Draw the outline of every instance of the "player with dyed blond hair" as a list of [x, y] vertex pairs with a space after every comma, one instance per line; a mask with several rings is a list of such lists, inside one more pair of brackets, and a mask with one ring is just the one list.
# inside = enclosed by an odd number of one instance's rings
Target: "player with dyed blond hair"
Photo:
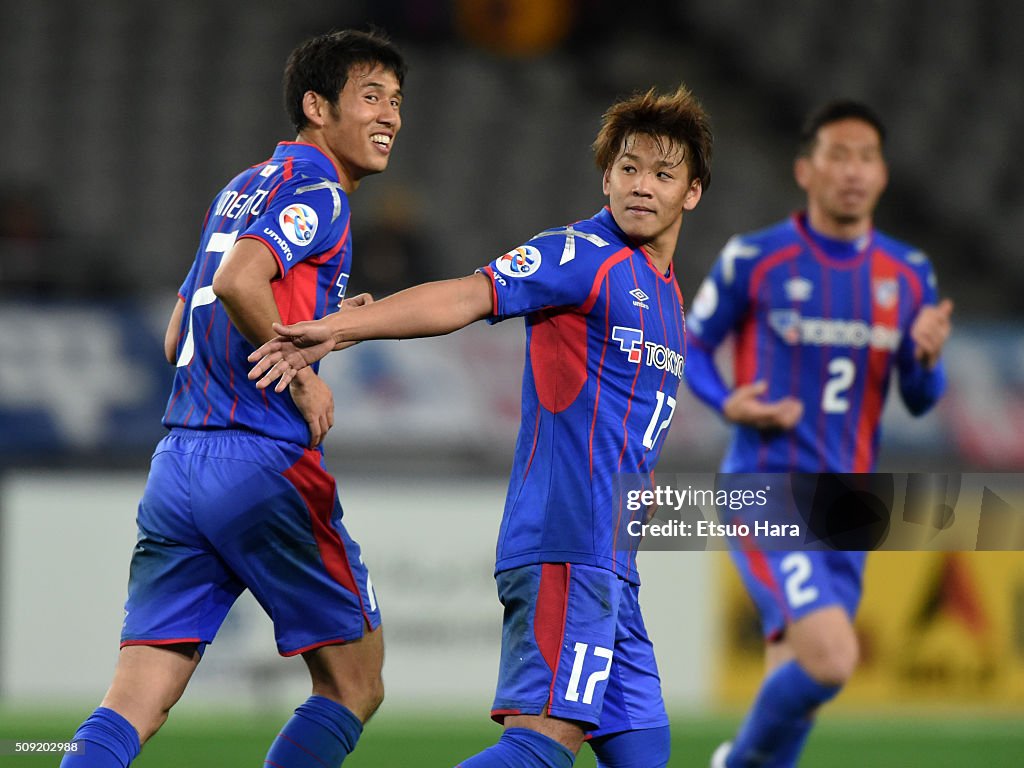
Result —
[[602, 767], [660, 768], [669, 762], [670, 737], [655, 659], [640, 611], [634, 543], [626, 533], [632, 515], [617, 490], [619, 477], [648, 476], [654, 471], [675, 407], [685, 356], [683, 301], [673, 272], [673, 258], [684, 213], [694, 209], [710, 182], [712, 137], [707, 116], [693, 95], [683, 87], [666, 95], [651, 90], [610, 106], [593, 147], [608, 205], [591, 218], [542, 232], [468, 277], [420, 285], [368, 306], [346, 309], [315, 322], [275, 327], [280, 336], [254, 352], [252, 377], [264, 388], [276, 379], [280, 392], [297, 373], [332, 350], [358, 340], [431, 336], [452, 332], [474, 321], [526, 317], [526, 349], [521, 424], [497, 550], [496, 579], [505, 614], [498, 684], [491, 716], [506, 727], [499, 743], [462, 763], [463, 768], [571, 766], [586, 736]]

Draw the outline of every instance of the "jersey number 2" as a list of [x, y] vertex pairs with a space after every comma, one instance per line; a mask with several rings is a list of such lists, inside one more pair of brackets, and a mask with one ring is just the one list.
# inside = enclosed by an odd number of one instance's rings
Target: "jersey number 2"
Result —
[[[201, 287], [194, 292], [189, 309], [188, 331], [175, 367], [183, 367], [189, 365], [194, 355], [194, 311], [199, 307], [213, 303], [217, 298], [211, 284]], [[205, 251], [215, 253], [225, 253], [231, 249], [239, 232], [239, 230], [228, 233], [215, 233], [211, 235]]]
[[824, 387], [821, 406], [823, 411], [827, 413], [845, 413], [849, 410], [850, 404], [846, 395], [853, 382], [856, 370], [855, 365], [851, 359], [846, 357], [837, 357], [830, 362], [827, 369], [831, 377]]
[[782, 560], [780, 566], [782, 572], [786, 574], [785, 585], [786, 598], [791, 608], [796, 609], [817, 600], [820, 593], [816, 586], [806, 584], [812, 574], [812, 563], [805, 553], [791, 553]]

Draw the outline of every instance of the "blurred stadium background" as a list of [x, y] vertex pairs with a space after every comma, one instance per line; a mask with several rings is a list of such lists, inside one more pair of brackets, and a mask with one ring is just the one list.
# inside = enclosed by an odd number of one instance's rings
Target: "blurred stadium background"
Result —
[[[603, 202], [588, 148], [607, 103], [634, 90], [687, 82], [709, 107], [716, 129], [714, 184], [683, 230], [676, 268], [687, 301], [729, 235], [778, 220], [802, 202], [790, 173], [796, 130], [804, 110], [823, 99], [843, 94], [872, 102], [888, 122], [892, 183], [879, 211], [878, 226], [929, 251], [943, 291], [957, 303], [948, 395], [935, 413], [916, 423], [895, 406], [887, 411], [884, 470], [1018, 473], [1024, 466], [1024, 168], [1017, 143], [1024, 127], [1022, 26], [1011, 0], [691, 0], [374, 0], [297, 4], [258, 0], [44, 0], [32, 4], [0, 0], [0, 99], [9, 108], [0, 133], [5, 149], [0, 175], [0, 601], [0, 738], [64, 738], [97, 702], [113, 668], [137, 502], [171, 378], [159, 342], [207, 203], [231, 173], [266, 156], [289, 132], [279, 96], [283, 60], [299, 39], [333, 27], [379, 25], [401, 44], [410, 62], [402, 132], [388, 173], [366, 181], [352, 201], [356, 263], [350, 289], [384, 295], [425, 279], [463, 275], [544, 228], [587, 216]], [[422, 342], [364, 345], [324, 364], [340, 415], [326, 447], [353, 533], [363, 544], [386, 617], [389, 697], [351, 765], [444, 765], [494, 739], [485, 714], [493, 689], [501, 617], [489, 573], [518, 415], [522, 328], [509, 323]], [[873, 562], [862, 622], [866, 667], [813, 738], [806, 763], [821, 766], [1024, 766], [1024, 555], [1013, 553], [887, 553]], [[675, 765], [703, 765], [712, 747], [730, 732], [760, 672], [748, 605], [718, 553], [644, 553], [645, 612], [657, 646], [677, 739]], [[282, 712], [306, 694], [302, 662], [276, 659], [268, 624], [250, 600], [233, 613], [166, 734], [148, 749], [139, 765], [256, 765]], [[717, 418], [687, 398], [669, 436], [664, 462], [673, 471], [713, 471], [727, 435]], [[0, 757], [28, 767], [37, 759]]]

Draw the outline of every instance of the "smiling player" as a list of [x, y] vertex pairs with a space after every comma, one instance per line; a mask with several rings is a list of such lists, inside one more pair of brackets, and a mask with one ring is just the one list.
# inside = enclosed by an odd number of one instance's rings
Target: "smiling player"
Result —
[[[311, 676], [313, 695], [297, 709], [270, 747], [266, 764], [282, 768], [337, 767], [354, 748], [363, 725], [381, 703], [383, 645], [379, 611], [358, 546], [346, 533], [333, 478], [325, 471], [320, 444], [333, 423], [333, 396], [312, 368], [301, 372], [282, 397], [265, 397], [246, 381], [248, 353], [271, 336], [272, 322], [314, 319], [336, 310], [343, 301], [351, 260], [348, 197], [366, 176], [384, 171], [401, 122], [400, 109], [405, 65], [399, 52], [379, 35], [348, 31], [319, 36], [299, 46], [290, 56], [285, 73], [285, 101], [298, 138], [280, 144], [271, 158], [240, 173], [218, 194], [207, 213], [196, 258], [182, 287], [165, 336], [165, 355], [177, 370], [163, 422], [171, 431], [158, 445], [138, 513], [138, 542], [132, 560], [119, 659], [111, 686], [100, 705], [73, 737], [87, 747], [64, 758], [64, 768], [125, 768], [166, 720], [236, 598], [248, 588], [273, 620], [278, 650], [283, 656], [302, 655]], [[361, 305], [369, 297], [357, 297], [344, 303]]]

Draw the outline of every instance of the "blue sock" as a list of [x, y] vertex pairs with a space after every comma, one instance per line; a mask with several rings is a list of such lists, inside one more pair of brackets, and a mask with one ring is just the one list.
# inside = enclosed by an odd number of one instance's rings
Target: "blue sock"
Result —
[[738, 733], [726, 762], [727, 768], [748, 768], [786, 765], [778, 761], [785, 753], [794, 763], [810, 728], [809, 717], [817, 707], [833, 698], [840, 691], [840, 686], [826, 686], [813, 679], [794, 659], [780, 666], [765, 679], [754, 703]]
[[497, 744], [459, 764], [458, 768], [571, 768], [575, 759], [573, 753], [560, 743], [538, 732], [524, 728], [508, 728], [503, 733]]
[[671, 752], [670, 726], [661, 727], [620, 732], [593, 738], [589, 742], [597, 758], [597, 768], [666, 768]]
[[792, 768], [797, 765], [798, 760], [814, 723], [813, 717], [807, 717], [787, 728], [784, 733], [780, 733], [781, 744], [772, 762], [768, 764], [765, 768]]
[[80, 726], [72, 739], [79, 747], [78, 751], [66, 753], [60, 764], [61, 768], [126, 768], [139, 753], [141, 749], [137, 730], [126, 719], [112, 709], [99, 707]]
[[346, 707], [327, 698], [319, 696], [310, 696], [295, 712], [272, 744], [263, 764], [272, 768], [337, 768], [354, 749], [362, 731], [362, 722]]

